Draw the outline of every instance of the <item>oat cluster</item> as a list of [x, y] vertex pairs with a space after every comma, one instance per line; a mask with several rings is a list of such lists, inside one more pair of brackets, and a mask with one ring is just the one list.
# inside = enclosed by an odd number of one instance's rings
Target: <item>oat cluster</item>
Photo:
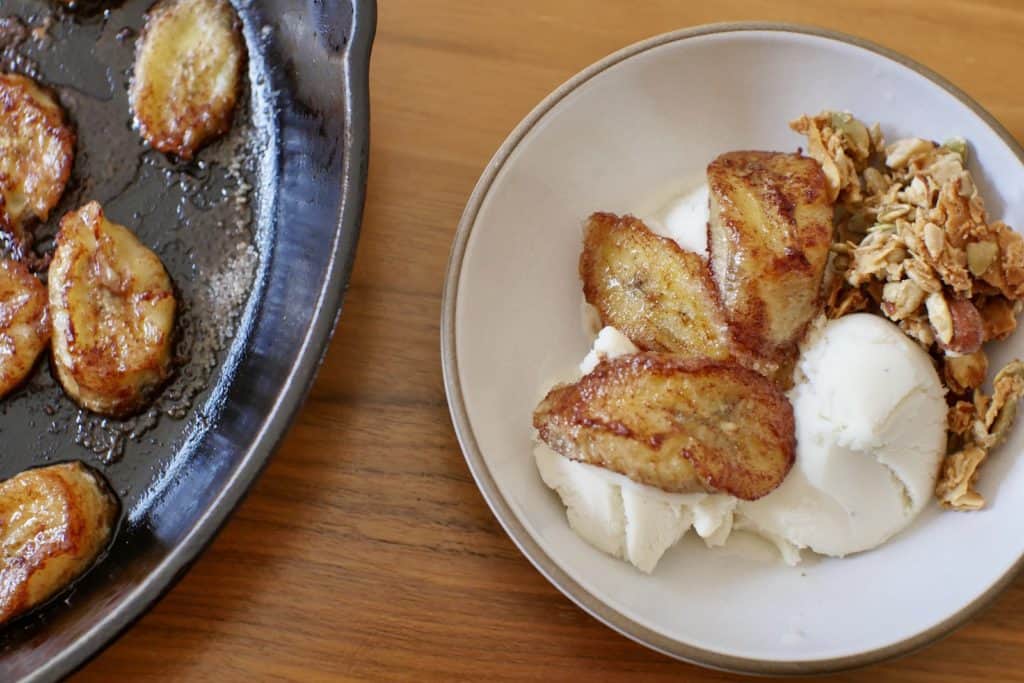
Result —
[[967, 144], [957, 137], [940, 144], [920, 138], [906, 138], [887, 144], [877, 124], [869, 128], [847, 112], [825, 112], [791, 121], [791, 128], [807, 137], [807, 153], [822, 165], [831, 197], [836, 203], [836, 239], [827, 279], [826, 313], [831, 319], [860, 310], [885, 315], [933, 356], [941, 370], [950, 404], [948, 451], [935, 492], [943, 506], [969, 511], [983, 507], [984, 499], [974, 488], [979, 468], [989, 452], [1004, 439], [1024, 390], [1024, 364], [1016, 360], [997, 373], [991, 397], [980, 390], [989, 370], [983, 343], [1008, 337], [1015, 329], [1024, 298], [1024, 238], [1002, 222], [990, 220], [967, 164]]

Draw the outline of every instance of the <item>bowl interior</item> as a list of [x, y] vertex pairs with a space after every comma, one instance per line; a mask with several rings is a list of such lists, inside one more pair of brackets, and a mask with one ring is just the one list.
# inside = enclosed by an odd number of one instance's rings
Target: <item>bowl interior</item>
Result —
[[[962, 612], [1012, 569], [1024, 551], [1024, 498], [1012, 494], [1024, 485], [1024, 467], [1017, 458], [1024, 441], [1020, 428], [986, 465], [980, 487], [990, 506], [976, 514], [943, 513], [933, 503], [907, 531], [877, 550], [843, 559], [810, 559], [793, 569], [771, 558], [739, 557], [736, 549], [710, 551], [690, 536], [668, 553], [651, 577], [588, 546], [569, 529], [560, 500], [542, 484], [531, 456], [531, 411], [552, 381], [571, 372], [590, 344], [581, 322], [581, 291], [576, 269], [582, 220], [593, 211], [633, 212], [673, 186], [702, 175], [708, 162], [720, 152], [737, 149], [795, 150], [804, 141], [786, 125], [794, 117], [826, 108], [850, 110], [867, 122], [880, 122], [888, 139], [911, 135], [940, 140], [959, 134], [970, 142], [970, 165], [993, 217], [1024, 230], [1024, 165], [1013, 147], [966, 103], [910, 67], [865, 48], [819, 35], [764, 29], [689, 35], [648, 47], [613, 63], [548, 103], [493, 177], [476, 212], [455, 286], [454, 347], [465, 411], [479, 451], [466, 453], [472, 463], [479, 457], [511, 512], [540, 549], [564, 573], [562, 589], [578, 596], [588, 594], [610, 608], [604, 618], [634, 637], [647, 641], [637, 624], [675, 643], [730, 657], [767, 662], [822, 662], [880, 650], [913, 638]], [[991, 348], [994, 368], [1022, 353], [1023, 334]]]

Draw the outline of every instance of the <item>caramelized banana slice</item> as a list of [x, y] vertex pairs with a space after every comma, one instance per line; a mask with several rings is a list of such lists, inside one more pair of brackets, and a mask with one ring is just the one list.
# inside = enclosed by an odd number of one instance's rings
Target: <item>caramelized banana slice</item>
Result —
[[2, 222], [19, 237], [29, 217], [45, 220], [62, 195], [71, 172], [74, 152], [75, 136], [55, 98], [29, 78], [14, 74], [0, 74], [0, 195], [3, 201], [2, 213], [6, 214]]
[[0, 484], [0, 623], [8, 621], [42, 603], [66, 587], [90, 566], [109, 541], [118, 513], [118, 504], [99, 475], [78, 461], [25, 471]]
[[131, 103], [141, 135], [154, 148], [188, 160], [207, 142], [229, 130], [240, 86], [244, 56], [244, 46], [235, 12], [227, 0], [162, 0], [150, 11], [138, 48], [130, 96]]
[[823, 172], [815, 160], [797, 155], [754, 151], [724, 153], [710, 164], [707, 171], [711, 198], [709, 229], [710, 264], [734, 340], [757, 356], [782, 364], [795, 358], [797, 346], [811, 321], [822, 309], [821, 285], [832, 236], [832, 206], [828, 199]]
[[57, 374], [66, 392], [83, 407], [105, 415], [120, 416], [139, 410], [169, 374], [176, 302], [168, 276], [159, 258], [141, 243], [126, 227], [107, 221], [99, 204], [94, 201], [63, 217], [49, 273], [49, 300], [53, 329], [53, 359]]
[[620, 217], [607, 213], [594, 213], [587, 223], [579, 268], [586, 300], [597, 309], [603, 325], [616, 327], [642, 349], [669, 352], [721, 360], [729, 357], [728, 333], [706, 262], [697, 254], [683, 250], [672, 240], [655, 235], [640, 220], [630, 216]]
[[556, 387], [544, 398], [534, 413], [533, 423], [543, 441], [564, 457], [610, 469], [635, 481], [671, 492], [720, 491], [748, 501], [760, 498], [781, 484], [795, 459], [795, 431], [792, 404], [771, 381], [755, 372], [735, 365], [654, 353], [639, 353], [604, 361], [576, 384]]
[[22, 263], [3, 258], [0, 262], [0, 398], [22, 383], [49, 342], [50, 334], [46, 288]]

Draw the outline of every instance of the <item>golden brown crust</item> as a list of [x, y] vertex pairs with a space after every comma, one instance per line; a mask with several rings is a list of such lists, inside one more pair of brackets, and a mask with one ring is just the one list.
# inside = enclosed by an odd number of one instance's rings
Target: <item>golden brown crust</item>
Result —
[[150, 11], [139, 41], [130, 96], [131, 103], [141, 135], [155, 149], [189, 160], [203, 145], [229, 131], [239, 92], [245, 58], [245, 48], [237, 15], [227, 0], [162, 0]]
[[534, 412], [533, 424], [542, 440], [563, 456], [615, 471], [641, 483], [672, 492], [720, 491], [748, 501], [759, 498], [780, 485], [795, 459], [794, 415], [788, 399], [772, 382], [757, 373], [734, 364], [645, 352], [604, 361], [577, 383], [554, 388]]
[[127, 228], [108, 221], [98, 203], [92, 202], [64, 216], [50, 268], [48, 286], [53, 332], [53, 356], [55, 371], [66, 392], [83, 407], [105, 415], [122, 416], [140, 410], [169, 375], [176, 303], [170, 280], [158, 256], [141, 244]]
[[832, 237], [832, 209], [821, 167], [813, 159], [791, 154], [739, 150], [718, 156], [708, 167], [711, 208], [708, 239], [711, 268], [734, 341], [758, 357], [782, 364], [791, 361], [811, 320], [822, 310], [821, 286]]
[[31, 79], [17, 74], [0, 74], [0, 194], [3, 200], [0, 210], [0, 224], [21, 239], [23, 229], [30, 218], [45, 220], [62, 195], [70, 175], [74, 156], [75, 134], [54, 96]]
[[597, 309], [603, 325], [615, 326], [643, 350], [662, 351], [721, 360], [729, 357], [728, 332], [706, 262], [699, 255], [683, 250], [674, 241], [654, 234], [637, 217], [595, 212], [587, 222], [579, 267], [585, 299]]
[[50, 325], [48, 312], [46, 287], [21, 263], [8, 259], [0, 259], [0, 397], [9, 393], [23, 382], [48, 344], [50, 337]]
[[91, 565], [110, 539], [118, 512], [118, 504], [99, 475], [78, 461], [26, 471], [0, 484], [0, 546], [4, 552], [0, 560], [0, 623], [8, 621], [42, 603], [66, 587]]

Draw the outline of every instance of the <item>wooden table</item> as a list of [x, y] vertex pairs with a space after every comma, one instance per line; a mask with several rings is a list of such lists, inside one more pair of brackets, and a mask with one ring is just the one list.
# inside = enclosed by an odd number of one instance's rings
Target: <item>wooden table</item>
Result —
[[[675, 662], [620, 637], [576, 608], [532, 568], [501, 530], [472, 482], [450, 425], [439, 366], [440, 294], [449, 245], [464, 204], [483, 167], [511, 128], [547, 93], [587, 64], [634, 41], [672, 29], [715, 21], [763, 19], [803, 22], [854, 33], [903, 52], [945, 75], [988, 108], [1020, 140], [1024, 140], [1024, 1], [836, 0], [601, 1], [576, 0], [382, 0], [372, 68], [372, 150], [363, 235], [344, 314], [312, 394], [280, 451], [226, 529], [180, 584], [131, 631], [79, 674], [77, 681], [156, 679], [170, 681], [397, 679], [614, 678], [631, 674], [668, 680], [721, 681], [737, 678]], [[919, 681], [1024, 680], [1024, 577], [979, 617], [943, 642], [901, 660], [831, 680]]]

